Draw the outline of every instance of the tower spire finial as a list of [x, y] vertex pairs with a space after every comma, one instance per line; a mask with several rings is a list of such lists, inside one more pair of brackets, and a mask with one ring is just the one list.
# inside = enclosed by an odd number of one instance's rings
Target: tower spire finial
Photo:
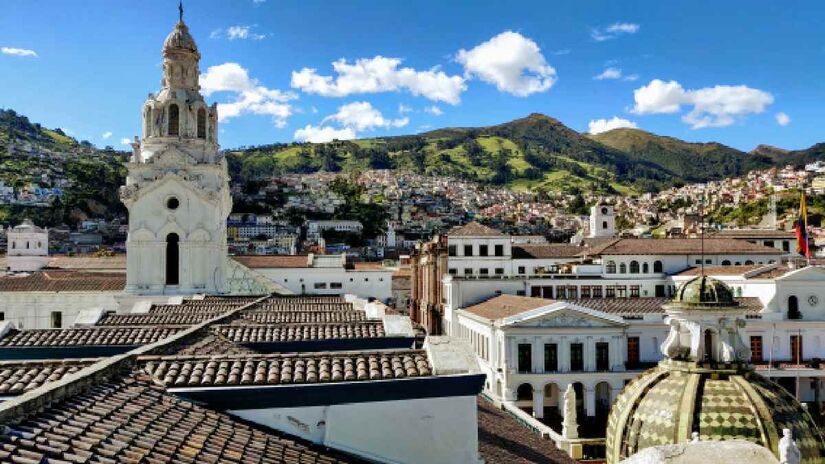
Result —
[[179, 3], [179, 21], [183, 22], [182, 21], [183, 15], [183, 9], [182, 0], [180, 0]]

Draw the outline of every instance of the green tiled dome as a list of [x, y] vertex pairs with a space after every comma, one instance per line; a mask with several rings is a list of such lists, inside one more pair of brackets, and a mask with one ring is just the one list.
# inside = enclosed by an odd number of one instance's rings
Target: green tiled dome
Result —
[[696, 307], [716, 308], [723, 307], [737, 307], [738, 303], [734, 299], [733, 293], [730, 287], [718, 280], [707, 276], [699, 276], [688, 281], [679, 287], [676, 292], [673, 302], [680, 304]]
[[691, 362], [664, 360], [657, 367], [647, 371], [629, 383], [617, 398], [609, 416], [606, 439], [607, 463], [615, 464], [647, 447], [688, 442], [694, 431], [699, 433], [700, 441], [714, 441], [744, 439], [766, 447], [778, 457], [778, 444], [784, 428], [792, 430], [794, 438], [801, 451], [803, 464], [822, 463], [825, 458], [825, 441], [810, 416], [793, 397], [781, 387], [750, 370], [739, 367], [728, 369], [709, 369]]

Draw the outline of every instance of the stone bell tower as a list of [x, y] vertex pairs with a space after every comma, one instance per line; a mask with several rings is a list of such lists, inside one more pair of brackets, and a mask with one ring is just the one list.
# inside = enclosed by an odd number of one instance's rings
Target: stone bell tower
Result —
[[199, 51], [183, 19], [182, 7], [180, 19], [165, 41], [163, 48], [163, 74], [160, 92], [149, 95], [142, 109], [142, 139], [135, 138], [125, 186], [121, 187], [120, 196], [129, 212], [129, 232], [127, 240], [127, 292], [144, 295], [210, 293], [226, 292], [226, 220], [231, 210], [231, 201], [227, 165], [217, 142], [217, 105], [208, 106], [199, 91]]

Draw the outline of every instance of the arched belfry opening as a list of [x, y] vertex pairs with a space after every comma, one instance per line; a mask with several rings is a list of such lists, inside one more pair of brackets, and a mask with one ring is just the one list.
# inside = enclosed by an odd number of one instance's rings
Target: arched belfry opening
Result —
[[206, 111], [203, 107], [197, 110], [197, 138], [204, 139], [206, 138]]
[[166, 242], [166, 285], [179, 285], [179, 236], [175, 233], [171, 233], [167, 235]]
[[168, 109], [168, 135], [173, 136], [179, 135], [179, 108], [177, 104], [171, 104]]

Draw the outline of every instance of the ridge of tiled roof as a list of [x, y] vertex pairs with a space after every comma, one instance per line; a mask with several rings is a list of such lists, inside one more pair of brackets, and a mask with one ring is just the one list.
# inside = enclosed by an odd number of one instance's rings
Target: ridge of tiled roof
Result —
[[0, 276], [0, 292], [118, 292], [124, 289], [127, 276], [123, 273], [99, 272], [90, 272], [75, 270], [41, 270], [24, 276], [16, 275]]
[[715, 236], [733, 238], [772, 238], [795, 239], [795, 232], [793, 231], [778, 230], [772, 229], [721, 229], [723, 230], [709, 231], [707, 235], [711, 237]]
[[764, 267], [774, 267], [771, 265], [758, 264], [754, 265], [732, 265], [726, 266], [720, 265], [716, 266], [692, 267], [675, 274], [681, 276], [697, 276], [703, 273], [709, 276], [722, 276], [743, 275]]
[[430, 376], [432, 371], [425, 351], [415, 349], [399, 350], [252, 355], [196, 356], [146, 356], [139, 358], [144, 364], [144, 371], [167, 387], [207, 387], [241, 385], [268, 385], [343, 382], [371, 380], [386, 380]]
[[506, 237], [503, 233], [497, 230], [474, 221], [473, 221], [466, 224], [452, 228], [447, 235], [457, 237]]
[[182, 330], [183, 326], [151, 326], [121, 327], [115, 326], [113, 327], [84, 327], [60, 329], [38, 329], [17, 331], [0, 339], [0, 347], [8, 348], [19, 347], [57, 347], [92, 346], [143, 345], [159, 341]]
[[153, 326], [158, 325], [188, 325], [197, 324], [221, 314], [226, 311], [218, 312], [200, 312], [178, 313], [157, 313], [135, 314], [122, 314], [110, 313], [103, 316], [95, 325], [98, 326], [126, 326], [149, 325]]
[[366, 318], [366, 313], [362, 311], [350, 310], [352, 311], [305, 311], [301, 310], [291, 311], [278, 311], [280, 312], [252, 310], [241, 313], [236, 323], [242, 321], [253, 324], [277, 324], [300, 323], [329, 323], [352, 322], [364, 321]]
[[[624, 315], [664, 314], [665, 310], [663, 306], [672, 302], [671, 298], [657, 297], [634, 297], [632, 298], [591, 298], [569, 299], [562, 300], [576, 305], [585, 307], [602, 312], [611, 314]], [[763, 308], [761, 301], [755, 297], [734, 298], [742, 307], [747, 314], [754, 314], [760, 312]]]
[[243, 265], [251, 269], [260, 268], [306, 268], [311, 266], [308, 255], [241, 255], [239, 256], [232, 256], [231, 258]]

